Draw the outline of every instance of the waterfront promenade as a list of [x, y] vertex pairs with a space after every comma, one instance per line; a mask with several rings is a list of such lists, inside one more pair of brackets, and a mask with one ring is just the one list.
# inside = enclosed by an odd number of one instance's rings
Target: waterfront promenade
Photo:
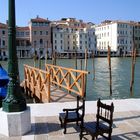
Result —
[[[63, 111], [61, 110], [65, 107], [69, 107], [68, 108], [75, 106], [75, 102], [66, 102], [60, 103], [55, 103], [35, 104], [28, 104], [29, 107], [30, 105], [31, 113], [31, 118], [32, 128], [31, 132], [21, 137], [11, 137], [9, 138], [5, 136], [1, 135], [0, 136], [0, 140], [79, 140], [79, 127], [78, 127], [74, 124], [68, 124], [68, 127], [67, 134], [63, 135], [63, 129], [61, 129], [60, 124], [58, 117], [58, 114]], [[140, 99], [126, 99], [122, 100], [103, 100], [103, 102], [110, 103], [113, 101], [115, 107], [114, 116], [113, 130], [112, 137], [113, 140], [140, 140]], [[86, 104], [85, 121], [90, 121], [95, 120], [96, 109], [96, 101], [86, 101]], [[92, 138], [90, 136], [86, 136], [87, 140]], [[98, 139], [102, 140], [102, 137]]]

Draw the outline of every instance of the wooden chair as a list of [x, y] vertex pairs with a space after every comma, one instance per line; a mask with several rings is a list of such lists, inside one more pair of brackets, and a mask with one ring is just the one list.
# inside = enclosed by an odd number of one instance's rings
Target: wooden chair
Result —
[[113, 119], [114, 106], [112, 102], [111, 105], [107, 105], [101, 102], [100, 99], [97, 102], [97, 109], [96, 122], [89, 122], [81, 124], [80, 140], [82, 140], [83, 135], [84, 135], [83, 133], [85, 130], [86, 134], [90, 134], [92, 136], [92, 140], [94, 140], [96, 136], [96, 140], [98, 137], [98, 135], [100, 135], [109, 140], [111, 140], [112, 129]]
[[[59, 115], [59, 119], [61, 123], [61, 127], [64, 127], [64, 134], [66, 134], [66, 127], [67, 123], [72, 122], [76, 122], [77, 126], [78, 124], [79, 120], [82, 124], [85, 112], [85, 99], [81, 97], [77, 96], [77, 107], [75, 108], [67, 109], [63, 109], [63, 113], [60, 113]], [[80, 106], [80, 101], [82, 101], [81, 105]]]

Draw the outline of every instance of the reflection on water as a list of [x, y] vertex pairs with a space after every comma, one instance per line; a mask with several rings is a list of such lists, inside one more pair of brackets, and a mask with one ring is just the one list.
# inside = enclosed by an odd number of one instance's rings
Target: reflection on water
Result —
[[[91, 73], [88, 75], [87, 86], [87, 100], [94, 100], [100, 97], [101, 98], [105, 99], [112, 98], [122, 98], [130, 98], [130, 90], [129, 90], [131, 75], [131, 58], [114, 58], [110, 59], [112, 60], [112, 88], [113, 92], [112, 97], [110, 97], [109, 90], [109, 75], [107, 58], [95, 58], [95, 80], [93, 80], [92, 59], [88, 59], [88, 71]], [[136, 98], [140, 97], [140, 85], [139, 87], [140, 79], [140, 75], [139, 71], [140, 67], [140, 58], [137, 58], [135, 72], [134, 90], [134, 94], [133, 99], [134, 97]], [[34, 64], [32, 59], [20, 59], [19, 62], [19, 66], [20, 80], [22, 81], [24, 77], [23, 75], [24, 75], [23, 65], [26, 64], [33, 66]], [[57, 61], [57, 65], [73, 68], [75, 67], [75, 60], [73, 59], [60, 59], [58, 60]], [[0, 62], [1, 63], [3, 67], [7, 69], [7, 62]], [[81, 67], [81, 63], [79, 59], [78, 61], [78, 69], [82, 68]], [[42, 59], [42, 69], [44, 69], [45, 62]], [[84, 58], [82, 61], [83, 66], [84, 68]], [[51, 63], [51, 59], [46, 62]], [[38, 66], [38, 63], [36, 63], [36, 66]]]

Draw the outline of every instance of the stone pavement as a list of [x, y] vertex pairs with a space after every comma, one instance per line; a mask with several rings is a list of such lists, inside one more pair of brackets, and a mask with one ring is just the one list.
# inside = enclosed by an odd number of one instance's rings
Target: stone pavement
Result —
[[[21, 137], [11, 137], [9, 138], [5, 136], [1, 135], [0, 136], [0, 140], [79, 140], [79, 127], [74, 124], [76, 123], [68, 124], [67, 134], [63, 135], [63, 129], [60, 128], [60, 123], [58, 117], [59, 112], [61, 112], [64, 107], [73, 107], [75, 106], [75, 102], [66, 102], [64, 103], [56, 103], [36, 104], [28, 104], [29, 107], [30, 105], [31, 111], [31, 115], [32, 131], [27, 134]], [[115, 140], [140, 140], [140, 99], [126, 99], [122, 100], [103, 100], [108, 104], [112, 103], [113, 101], [115, 107], [114, 118], [113, 128], [112, 139]], [[86, 110], [85, 121], [93, 121], [95, 120], [96, 108], [96, 101], [86, 101]], [[84, 138], [90, 140], [91, 138], [89, 135]], [[98, 139], [103, 140], [101, 137]]]

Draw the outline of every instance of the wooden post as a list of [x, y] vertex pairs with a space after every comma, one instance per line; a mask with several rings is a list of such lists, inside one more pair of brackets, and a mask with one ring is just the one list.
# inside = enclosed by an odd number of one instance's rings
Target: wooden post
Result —
[[52, 64], [55, 65], [56, 65], [56, 53], [54, 49], [52, 56]]
[[93, 80], [95, 80], [95, 69], [94, 56], [94, 51], [92, 51], [92, 60], [93, 72]]
[[110, 81], [109, 79], [110, 89], [110, 97], [112, 94], [112, 80], [111, 67], [111, 54], [110, 56], [111, 52], [109, 45], [108, 48], [108, 56], [109, 70], [109, 75]]
[[87, 48], [85, 48], [85, 63], [84, 70], [87, 71]]
[[[69, 72], [68, 78], [68, 82], [69, 88], [70, 90], [71, 82], [71, 72]], [[68, 93], [71, 94], [71, 91], [69, 90], [68, 89]]]
[[[48, 56], [48, 40], [46, 43], [46, 48], [45, 61], [45, 65], [46, 67]], [[45, 48], [45, 47], [44, 46], [44, 48]]]
[[45, 75], [49, 77], [47, 77], [48, 81], [48, 83], [47, 86], [48, 84], [47, 89], [47, 102], [50, 102], [50, 83], [51, 85], [50, 80], [50, 74]]
[[82, 71], [82, 59], [80, 59], [80, 63], [81, 69]]
[[[134, 85], [135, 62], [136, 63], [136, 49], [134, 45], [133, 50], [132, 50], [132, 63], [131, 63], [131, 82], [130, 82], [130, 94], [131, 94], [131, 96], [133, 95], [133, 85]], [[135, 45], [135, 44], [134, 44]]]
[[36, 50], [34, 50], [34, 54], [33, 58], [34, 62], [34, 67], [36, 67], [36, 63], [37, 57]]
[[38, 66], [40, 70], [41, 68], [41, 59], [39, 55], [39, 65]]

